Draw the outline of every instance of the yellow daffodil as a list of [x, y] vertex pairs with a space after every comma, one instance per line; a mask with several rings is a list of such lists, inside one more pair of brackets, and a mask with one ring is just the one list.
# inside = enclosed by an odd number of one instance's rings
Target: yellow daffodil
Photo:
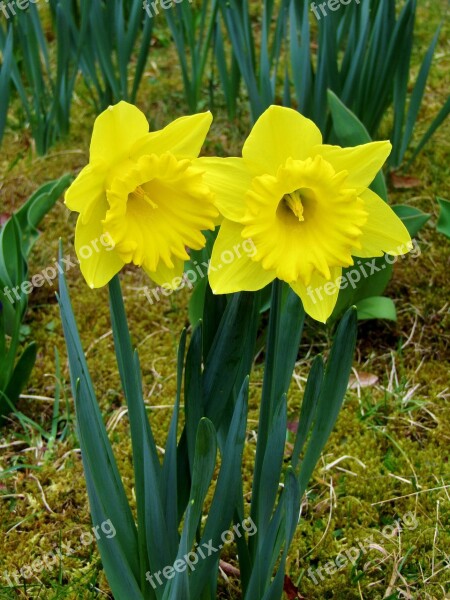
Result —
[[79, 213], [75, 236], [75, 246], [82, 273], [91, 288], [103, 286], [128, 262], [142, 267], [157, 284], [169, 283], [182, 274], [185, 260], [189, 258], [185, 248], [201, 249], [206, 242], [201, 230], [213, 229], [218, 212], [213, 203], [213, 195], [203, 179], [203, 171], [192, 163], [198, 155], [212, 120], [210, 112], [179, 118], [161, 130], [149, 133], [149, 125], [143, 113], [136, 107], [122, 101], [104, 111], [95, 121], [90, 149], [90, 162], [82, 171], [66, 193], [65, 202], [70, 209]]
[[[342, 268], [355, 264], [352, 257], [372, 257], [404, 254], [412, 248], [410, 236], [400, 220], [383, 200], [368, 188], [390, 153], [390, 142], [375, 142], [349, 148], [322, 144], [322, 135], [313, 122], [292, 109], [272, 105], [257, 121], [243, 148], [242, 158], [202, 158], [197, 160], [206, 171], [205, 180], [216, 193], [216, 204], [225, 218], [214, 245], [209, 274], [210, 285], [214, 293], [221, 294], [244, 290], [251, 291], [261, 289], [276, 278], [287, 282], [300, 297], [307, 313], [324, 323], [333, 312], [342, 280]], [[251, 255], [242, 254], [226, 265], [220, 258], [223, 253], [237, 246], [243, 238], [252, 240], [256, 250]]]

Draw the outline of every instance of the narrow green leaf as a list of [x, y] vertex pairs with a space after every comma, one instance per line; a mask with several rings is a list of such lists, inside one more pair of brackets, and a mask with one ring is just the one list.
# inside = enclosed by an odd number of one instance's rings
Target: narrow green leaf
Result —
[[408, 168], [411, 163], [412, 163], [419, 153], [431, 138], [435, 132], [446, 119], [450, 113], [450, 95], [441, 109], [424, 135], [415, 149], [411, 157], [407, 163], [405, 168]]
[[[19, 396], [27, 384], [36, 360], [37, 350], [37, 346], [33, 341], [24, 350], [15, 366], [10, 379], [4, 391], [4, 393], [9, 400], [14, 405], [17, 403]], [[0, 394], [0, 420], [3, 415], [9, 412], [9, 406], [3, 396]]]
[[242, 381], [242, 374], [244, 370], [244, 376], [249, 373], [255, 344], [258, 321], [259, 299], [258, 294], [244, 293], [234, 294], [228, 304], [206, 360], [203, 378], [203, 395], [205, 403], [205, 414], [214, 424], [218, 428], [229, 403], [235, 386], [241, 387]]
[[[329, 106], [332, 116], [334, 129], [337, 135], [341, 146], [354, 146], [371, 142], [372, 141], [367, 130], [359, 120], [342, 102], [331, 90], [328, 90], [328, 100]], [[380, 170], [370, 187], [376, 193], [384, 200], [387, 201], [387, 190], [385, 181], [382, 173]]]
[[204, 543], [211, 543], [216, 550], [215, 552], [198, 563], [191, 575], [191, 590], [192, 598], [202, 598], [201, 594], [211, 577], [217, 578], [217, 570], [219, 558], [219, 546], [225, 542], [221, 537], [222, 533], [227, 530], [232, 520], [238, 498], [236, 496], [240, 488], [234, 484], [239, 480], [241, 468], [242, 456], [245, 441], [248, 401], [248, 378], [246, 378], [239, 392], [225, 445], [221, 456], [222, 462], [211, 506], [200, 541], [200, 546]]
[[[142, 379], [138, 356], [133, 349], [122, 296], [119, 277], [116, 275], [109, 284], [111, 320], [117, 361], [123, 389], [127, 403], [133, 453], [133, 463], [135, 478], [138, 525], [141, 589], [148, 587], [144, 575], [148, 568], [146, 554], [149, 546], [154, 547], [151, 535], [153, 531], [155, 520], [159, 518], [164, 506], [164, 494], [162, 484], [161, 469], [155, 443], [146, 412], [142, 391]], [[168, 560], [177, 550], [176, 509], [174, 515], [175, 523], [170, 532], [166, 531], [166, 517], [157, 526], [157, 531], [165, 531], [157, 556], [163, 556]], [[147, 497], [149, 486], [152, 490], [152, 500]], [[150, 560], [155, 558], [155, 553], [149, 554]], [[147, 461], [151, 463], [151, 468], [146, 467]]]
[[256, 505], [258, 510], [256, 521], [261, 536], [263, 536], [270, 520], [278, 493], [285, 446], [287, 418], [286, 395], [284, 394], [280, 402], [278, 402], [275, 412], [272, 417], [264, 457], [261, 468], [261, 484], [258, 488], [252, 487], [252, 497], [258, 495], [258, 501]]
[[324, 370], [322, 357], [318, 354], [313, 362], [308, 376], [300, 413], [297, 433], [291, 460], [292, 467], [295, 469], [297, 466], [300, 454], [306, 441], [310, 428], [316, 413], [317, 404], [319, 397], [323, 380], [323, 372]]
[[[96, 519], [109, 518], [116, 531], [115, 537], [99, 546], [102, 556], [107, 576], [114, 593], [120, 597], [124, 597], [125, 590], [129, 593], [139, 587], [137, 583], [140, 579], [140, 568], [138, 540], [133, 516], [128, 502], [96, 399], [72, 310], [64, 274], [60, 272], [59, 279], [60, 292], [58, 298], [68, 353], [73, 394], [75, 401], [79, 439], [86, 476], [89, 497], [95, 525], [101, 526], [102, 522]], [[62, 247], [60, 243], [60, 260], [62, 256]]]
[[423, 61], [411, 96], [406, 122], [405, 129], [400, 150], [400, 162], [402, 161], [412, 137], [414, 129], [421, 106], [431, 65], [436, 46], [439, 38], [440, 30], [440, 26], [435, 34]]
[[[177, 368], [177, 386], [176, 399], [167, 439], [161, 476], [162, 501], [165, 508], [165, 515], [171, 544], [173, 551], [178, 544], [178, 492], [177, 477], [178, 473], [177, 462], [177, 440], [182, 383], [186, 341], [186, 328], [182, 333], [178, 349]], [[186, 478], [189, 482], [189, 473], [185, 473]]]
[[195, 329], [192, 336], [187, 355], [185, 371], [185, 410], [186, 428], [189, 462], [192, 472], [194, 461], [195, 445], [197, 432], [200, 421], [204, 413], [203, 400], [202, 377], [201, 364], [202, 366], [202, 326], [201, 322]]
[[288, 286], [284, 286], [279, 280], [275, 280], [273, 286], [267, 343], [266, 360], [258, 430], [258, 439], [254, 472], [254, 483], [253, 488], [257, 492], [252, 494], [251, 515], [256, 520], [259, 513], [259, 502], [263, 495], [264, 479], [262, 475], [263, 463], [266, 452], [268, 436], [275, 416], [278, 412], [280, 400], [288, 390], [296, 360], [305, 317], [304, 309], [298, 297]]
[[450, 239], [450, 201], [446, 200], [442, 198], [438, 198], [438, 202], [440, 206], [440, 213], [438, 222], [436, 227], [439, 232], [445, 235]]
[[356, 323], [356, 310], [352, 307], [346, 313], [339, 324], [334, 342], [327, 362], [326, 369], [317, 407], [316, 419], [313, 425], [310, 439], [301, 465], [299, 477], [300, 494], [303, 495], [312, 474], [337, 419], [345, 394], [351, 369], [356, 341], [357, 328]]
[[395, 214], [400, 218], [407, 229], [411, 237], [415, 237], [431, 217], [431, 214], [423, 212], [417, 208], [405, 205], [395, 205], [391, 207]]
[[7, 35], [5, 44], [2, 50], [2, 62], [0, 72], [0, 97], [2, 101], [0, 105], [0, 143], [2, 141], [6, 125], [8, 109], [9, 107], [10, 92], [11, 72], [13, 61], [13, 29], [10, 28]]

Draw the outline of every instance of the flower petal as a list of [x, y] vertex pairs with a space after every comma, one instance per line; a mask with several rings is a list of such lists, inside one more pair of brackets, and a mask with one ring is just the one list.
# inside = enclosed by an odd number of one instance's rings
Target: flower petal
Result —
[[325, 323], [333, 311], [336, 304], [339, 293], [339, 287], [342, 271], [342, 267], [330, 267], [331, 279], [326, 279], [316, 270], [311, 277], [310, 285], [306, 286], [302, 279], [290, 284], [291, 288], [300, 296], [306, 313], [316, 320]]
[[209, 129], [212, 122], [212, 115], [210, 111], [189, 116], [185, 116], [177, 119], [161, 130], [147, 134], [143, 139], [138, 141], [134, 146], [131, 152], [132, 159], [136, 160], [144, 155], [151, 154], [155, 154], [160, 155], [166, 152], [170, 152], [178, 158], [196, 158], [199, 154]]
[[224, 294], [242, 291], [255, 291], [261, 289], [275, 279], [275, 271], [264, 270], [260, 262], [255, 262], [251, 258], [256, 249], [250, 239], [244, 240], [241, 234], [243, 227], [231, 221], [224, 220], [214, 245], [208, 275], [211, 288], [214, 294]]
[[172, 268], [167, 267], [162, 260], [160, 260], [156, 271], [150, 271], [144, 268], [149, 277], [160, 286], [163, 286], [172, 290], [177, 289], [181, 284], [175, 280], [182, 278], [184, 267], [184, 260], [183, 260], [176, 257], [173, 259], [174, 267]]
[[362, 231], [362, 236], [360, 240], [363, 249], [355, 249], [351, 252], [354, 256], [366, 258], [381, 256], [385, 253], [396, 256], [404, 254], [410, 251], [413, 247], [410, 236], [406, 228], [402, 222], [387, 204], [376, 194], [372, 191], [368, 189], [361, 196], [364, 202], [364, 208], [369, 214], [367, 222], [361, 227]]
[[313, 149], [313, 155], [320, 155], [333, 166], [336, 172], [348, 171], [348, 177], [346, 180], [346, 186], [350, 188], [354, 188], [358, 194], [368, 187], [382, 167], [390, 153], [392, 148], [390, 142], [386, 141], [380, 141], [347, 148], [342, 148], [338, 146], [326, 145], [322, 145]]
[[322, 136], [320, 131], [314, 123], [293, 109], [272, 105], [258, 119], [244, 145], [242, 155], [245, 160], [256, 174], [266, 173], [276, 175], [278, 168], [285, 163], [288, 158], [303, 160], [310, 156], [312, 147], [322, 143]]
[[66, 192], [65, 197], [65, 203], [68, 208], [73, 211], [79, 212], [84, 223], [90, 219], [93, 210], [97, 203], [101, 202], [102, 198], [106, 199], [104, 184], [106, 175], [106, 166], [104, 162], [99, 162], [95, 163], [91, 163], [84, 167], [77, 177], [70, 186]]
[[129, 154], [136, 141], [148, 134], [149, 129], [149, 125], [144, 113], [135, 106], [123, 101], [117, 104], [109, 107], [102, 113], [97, 118], [94, 125], [90, 149], [90, 157], [91, 161], [104, 160], [110, 165], [125, 159]]
[[111, 244], [111, 237], [105, 232], [101, 221], [104, 219], [108, 206], [107, 201], [105, 200], [97, 203], [92, 211], [91, 218], [87, 223], [83, 223], [81, 217], [78, 217], [75, 234], [75, 247], [77, 256], [80, 263], [80, 269], [86, 281], [91, 288], [96, 288], [101, 287], [108, 283], [117, 272], [123, 267], [124, 263], [118, 255]]
[[246, 210], [245, 195], [251, 186], [252, 176], [246, 167], [243, 158], [217, 158], [203, 157], [194, 161], [194, 165], [204, 170], [204, 181], [215, 194], [215, 198], [214, 203], [226, 219], [239, 222], [244, 217]]

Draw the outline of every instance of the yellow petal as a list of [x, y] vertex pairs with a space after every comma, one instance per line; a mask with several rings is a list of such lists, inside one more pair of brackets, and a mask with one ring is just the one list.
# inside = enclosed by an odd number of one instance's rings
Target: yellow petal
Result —
[[152, 280], [160, 286], [163, 286], [167, 289], [175, 290], [180, 286], [180, 281], [176, 281], [182, 278], [184, 267], [184, 260], [177, 258], [173, 258], [174, 267], [172, 268], [167, 267], [162, 260], [160, 260], [156, 271], [150, 271], [144, 268], [144, 269]]
[[255, 174], [267, 173], [272, 175], [276, 175], [278, 168], [284, 164], [288, 158], [303, 160], [309, 156], [313, 147], [322, 143], [322, 136], [320, 131], [314, 123], [293, 109], [273, 105], [268, 108], [257, 121], [244, 145], [242, 153], [244, 158]]
[[123, 267], [124, 263], [117, 254], [114, 249], [111, 238], [108, 233], [105, 233], [101, 222], [104, 218], [108, 207], [106, 200], [96, 203], [88, 223], [84, 224], [81, 217], [78, 218], [75, 235], [75, 247], [77, 256], [80, 263], [80, 269], [86, 281], [91, 288], [96, 288], [101, 287], [108, 283], [117, 272]]
[[251, 240], [244, 239], [241, 234], [243, 227], [231, 221], [224, 220], [214, 245], [208, 275], [211, 288], [215, 294], [226, 294], [241, 291], [255, 291], [261, 289], [275, 279], [275, 271], [264, 270], [260, 262], [256, 262], [251, 259], [256, 250]]
[[177, 119], [168, 125], [162, 130], [150, 133], [135, 144], [131, 152], [132, 160], [136, 160], [144, 155], [151, 154], [155, 154], [160, 155], [166, 152], [170, 152], [179, 158], [196, 158], [199, 154], [212, 121], [212, 115], [209, 111], [189, 116], [185, 116]]
[[364, 202], [364, 209], [369, 214], [367, 222], [361, 227], [362, 231], [362, 236], [360, 240], [363, 249], [356, 249], [351, 253], [355, 256], [365, 258], [381, 256], [385, 253], [396, 256], [405, 254], [413, 248], [410, 236], [406, 228], [402, 222], [387, 204], [376, 194], [370, 190], [366, 190], [361, 196]]
[[135, 106], [122, 101], [117, 104], [109, 107], [102, 113], [97, 118], [94, 125], [90, 149], [90, 157], [91, 161], [102, 160], [106, 161], [109, 165], [119, 162], [127, 157], [136, 141], [148, 134], [149, 128], [148, 122], [144, 114]]
[[106, 166], [104, 162], [90, 163], [85, 167], [82, 170], [66, 192], [65, 197], [65, 203], [68, 208], [73, 211], [79, 212], [84, 223], [88, 221], [96, 204], [106, 197], [104, 186], [106, 171]]
[[313, 149], [313, 155], [320, 155], [333, 166], [336, 172], [348, 171], [348, 177], [346, 180], [346, 186], [350, 188], [354, 188], [358, 194], [368, 187], [382, 167], [390, 153], [392, 148], [390, 142], [386, 141], [374, 142], [348, 148], [342, 148], [338, 146], [324, 145], [319, 146]]
[[244, 160], [240, 158], [217, 158], [203, 157], [194, 161], [194, 165], [204, 170], [204, 181], [215, 194], [215, 198], [214, 203], [226, 219], [239, 222], [244, 217], [246, 209], [245, 195], [251, 186], [252, 177], [245, 165]]
[[319, 272], [315, 271], [311, 278], [310, 284], [307, 287], [300, 278], [297, 282], [289, 283], [293, 290], [300, 296], [306, 313], [316, 320], [325, 323], [333, 311], [337, 301], [339, 290], [340, 279], [342, 272], [342, 267], [331, 267], [331, 280], [325, 279]]

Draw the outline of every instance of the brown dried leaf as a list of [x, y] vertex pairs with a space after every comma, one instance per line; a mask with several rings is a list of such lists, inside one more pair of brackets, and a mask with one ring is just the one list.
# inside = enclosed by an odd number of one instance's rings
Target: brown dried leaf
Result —
[[399, 175], [392, 171], [391, 176], [391, 180], [392, 186], [396, 189], [409, 189], [423, 186], [422, 185], [422, 181], [414, 177], [405, 175], [406, 176]]
[[6, 213], [0, 213], [0, 228], [4, 226], [11, 216], [10, 214]]
[[285, 575], [284, 578], [284, 591], [286, 595], [288, 600], [306, 600], [306, 598], [300, 594], [299, 590], [294, 584], [289, 576]]

